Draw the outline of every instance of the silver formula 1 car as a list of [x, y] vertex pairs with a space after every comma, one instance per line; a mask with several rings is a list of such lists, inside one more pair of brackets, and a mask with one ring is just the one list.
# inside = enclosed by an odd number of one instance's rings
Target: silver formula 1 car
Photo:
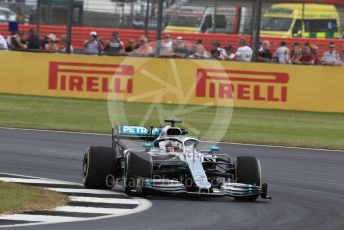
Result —
[[164, 120], [171, 124], [157, 128], [151, 127], [147, 128], [138, 126], [116, 125], [112, 132], [112, 147], [89, 147], [84, 155], [83, 166], [84, 186], [88, 188], [101, 189], [110, 189], [116, 184], [122, 185], [126, 194], [136, 196], [142, 196], [149, 193], [185, 194], [211, 196], [229, 196], [239, 200], [255, 200], [260, 196], [266, 199], [270, 198], [267, 194], [267, 184], [261, 182], [261, 169], [259, 160], [251, 156], [240, 156], [233, 160], [226, 154], [214, 154], [219, 150], [219, 146], [209, 146], [209, 149], [203, 150], [199, 149], [199, 140], [193, 137], [187, 136], [187, 130], [174, 126], [181, 121], [171, 120]]

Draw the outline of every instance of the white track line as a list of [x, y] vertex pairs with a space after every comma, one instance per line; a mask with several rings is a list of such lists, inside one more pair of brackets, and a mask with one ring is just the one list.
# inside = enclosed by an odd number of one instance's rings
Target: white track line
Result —
[[130, 199], [128, 196], [128, 199], [112, 198], [105, 198], [89, 197], [71, 196], [69, 196], [69, 197], [71, 201], [82, 202], [100, 203], [113, 204], [134, 204], [138, 205], [140, 203], [134, 199]]
[[54, 209], [53, 211], [73, 212], [84, 213], [89, 213], [106, 214], [118, 214], [123, 213], [128, 211], [128, 209], [106, 208], [91, 207], [77, 206], [65, 206], [63, 207], [59, 207]]
[[[135, 199], [128, 197], [128, 199], [112, 198], [105, 198], [81, 197], [75, 196], [74, 200], [81, 201], [81, 205], [75, 206], [63, 206], [50, 210], [53, 211], [61, 211], [66, 213], [71, 212], [105, 214], [97, 217], [81, 217], [48, 215], [40, 214], [42, 215], [22, 214], [4, 215], [0, 216], [0, 220], [27, 221], [36, 223], [23, 223], [17, 224], [1, 225], [0, 229], [10, 227], [29, 226], [46, 225], [58, 223], [75, 222], [94, 220], [101, 220], [103, 219], [121, 216], [128, 215], [144, 211], [148, 209], [152, 206], [152, 203], [146, 199], [136, 198]], [[0, 172], [2, 174], [12, 176], [18, 176], [18, 178], [6, 177], [1, 177], [6, 181], [22, 183], [31, 183], [33, 182], [50, 184], [53, 183], [64, 185], [62, 184], [82, 185], [78, 183], [75, 183], [44, 178], [40, 178], [8, 173]], [[82, 206], [82, 202], [93, 202], [104, 201], [104, 199], [113, 201], [118, 200], [121, 202], [117, 204], [129, 204], [133, 203], [139, 206], [133, 208], [112, 208], [90, 207]], [[44, 188], [47, 189], [63, 192], [69, 192], [99, 194], [100, 196], [103, 194], [124, 194], [122, 193], [111, 190], [100, 190], [65, 188]]]
[[0, 128], [0, 129], [15, 130], [31, 131], [42, 132], [48, 132], [59, 133], [76, 134], [90, 135], [105, 136], [111, 136], [111, 134], [92, 133], [86, 132], [67, 131], [57, 130], [53, 130], [39, 129], [21, 128], [2, 127], [0, 127]]
[[78, 193], [95, 194], [104, 195], [111, 194], [115, 195], [116, 194], [123, 194], [122, 192], [118, 192], [111, 190], [104, 190], [86, 189], [80, 189], [62, 188], [48, 188], [46, 189], [53, 190], [58, 192], [67, 193]]
[[34, 221], [43, 222], [41, 221], [48, 222], [59, 222], [72, 221], [85, 220], [85, 218], [69, 217], [62, 216], [44, 215], [39, 215], [21, 214], [15, 214], [13, 215], [9, 215], [1, 216], [1, 220], [9, 220], [28, 221]]
[[[307, 150], [324, 151], [335, 152], [340, 152], [344, 153], [344, 150], [328, 149], [316, 148], [304, 147], [282, 146], [284, 145], [274, 145], [254, 144], [243, 143], [231, 142], [226, 142], [218, 141], [220, 142], [210, 141], [202, 141], [200, 142], [209, 143], [214, 143], [216, 144], [221, 143], [234, 145], [245, 146], [254, 146], [259, 147], [278, 148], [294, 149]], [[111, 136], [111, 134], [91, 133], [87, 132], [65, 131], [52, 130], [36, 129], [22, 128], [18, 128], [0, 127], [0, 129], [11, 130], [17, 130], [30, 131], [41, 132], [62, 133], [80, 135], [85, 135], [104, 136]]]
[[32, 179], [20, 178], [4, 177], [0, 177], [0, 180], [6, 182], [24, 183], [41, 184], [53, 184], [70, 185], [74, 185], [73, 183], [67, 182], [57, 181], [42, 179]]
[[230, 142], [222, 142], [206, 141], [202, 141], [200, 142], [207, 143], [214, 143], [216, 144], [220, 143], [233, 145], [244, 146], [262, 147], [273, 148], [278, 148], [291, 149], [304, 150], [321, 151], [335, 152], [339, 152], [344, 153], [344, 150], [328, 149], [317, 148], [303, 147], [287, 146], [277, 145], [273, 145], [255, 144], [244, 143]]

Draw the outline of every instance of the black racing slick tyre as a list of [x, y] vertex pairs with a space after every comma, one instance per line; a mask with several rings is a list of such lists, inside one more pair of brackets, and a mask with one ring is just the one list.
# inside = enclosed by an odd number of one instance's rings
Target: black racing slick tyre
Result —
[[[239, 183], [249, 184], [253, 184], [257, 186], [261, 186], [261, 167], [258, 158], [250, 156], [240, 156], [236, 158], [235, 168], [235, 172], [236, 182]], [[252, 195], [254, 196], [239, 197], [235, 197], [236, 200], [247, 200], [252, 201], [257, 199], [259, 195]]]
[[112, 148], [91, 146], [87, 150], [84, 156], [83, 165], [83, 183], [86, 188], [95, 189], [111, 189], [114, 185], [115, 181], [116, 157], [115, 151]]
[[146, 192], [142, 188], [143, 178], [152, 178], [153, 163], [152, 159], [148, 153], [144, 152], [127, 152], [125, 159], [125, 163], [124, 186], [124, 191], [127, 195], [134, 196], [144, 196]]

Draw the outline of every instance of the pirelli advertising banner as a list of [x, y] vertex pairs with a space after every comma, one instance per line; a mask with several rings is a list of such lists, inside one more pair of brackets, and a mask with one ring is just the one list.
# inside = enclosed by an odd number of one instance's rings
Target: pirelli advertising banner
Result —
[[33, 53], [1, 51], [0, 56], [0, 92], [5, 93], [80, 98], [121, 100], [132, 102], [166, 103], [214, 106], [225, 106], [299, 110], [329, 112], [344, 112], [344, 67], [301, 66], [232, 62], [204, 60], [115, 57]]

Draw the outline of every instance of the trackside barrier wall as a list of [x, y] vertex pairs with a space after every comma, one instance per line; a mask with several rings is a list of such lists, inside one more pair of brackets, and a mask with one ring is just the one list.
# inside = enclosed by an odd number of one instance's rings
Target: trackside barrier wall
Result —
[[[84, 41], [89, 38], [89, 33], [92, 31], [97, 31], [100, 36], [102, 37], [105, 42], [110, 39], [112, 32], [117, 31], [122, 41], [126, 44], [132, 38], [138, 42], [139, 36], [144, 34], [144, 30], [115, 29], [107, 28], [84, 27], [73, 27], [72, 44], [75, 49], [84, 49]], [[203, 43], [207, 50], [210, 51], [213, 43], [220, 42], [223, 47], [230, 44], [237, 48], [238, 39], [244, 35], [228, 34], [207, 34], [191, 33], [173, 32], [171, 37], [175, 40], [178, 36], [182, 36], [187, 41], [192, 43], [201, 37], [203, 39]], [[320, 59], [323, 53], [328, 49], [328, 43], [331, 41], [336, 43], [339, 49], [339, 45], [344, 45], [344, 39], [321, 39], [299, 38], [283, 38], [287, 43], [290, 48], [294, 42], [298, 42], [301, 44], [308, 42], [315, 44], [319, 47], [318, 56]], [[54, 33], [59, 38], [66, 33], [66, 26], [41, 25], [41, 38], [50, 33]], [[271, 44], [271, 50], [273, 51], [278, 48], [282, 38], [278, 37], [262, 37], [261, 40], [269, 40]], [[0, 33], [6, 37], [10, 34], [7, 30], [7, 24], [0, 24]], [[20, 25], [18, 30], [27, 31], [31, 28], [35, 29], [36, 25]], [[149, 41], [154, 42], [156, 35], [154, 31], [149, 31]], [[250, 37], [246, 35], [244, 36], [250, 44]]]
[[50, 54], [6, 51], [0, 51], [0, 92], [4, 93], [62, 97], [123, 100], [128, 101], [200, 105], [245, 107], [250, 108], [262, 108], [333, 112], [344, 112], [344, 67], [302, 66], [232, 62], [222, 62], [207, 60], [173, 59], [91, 56], [83, 55]]

